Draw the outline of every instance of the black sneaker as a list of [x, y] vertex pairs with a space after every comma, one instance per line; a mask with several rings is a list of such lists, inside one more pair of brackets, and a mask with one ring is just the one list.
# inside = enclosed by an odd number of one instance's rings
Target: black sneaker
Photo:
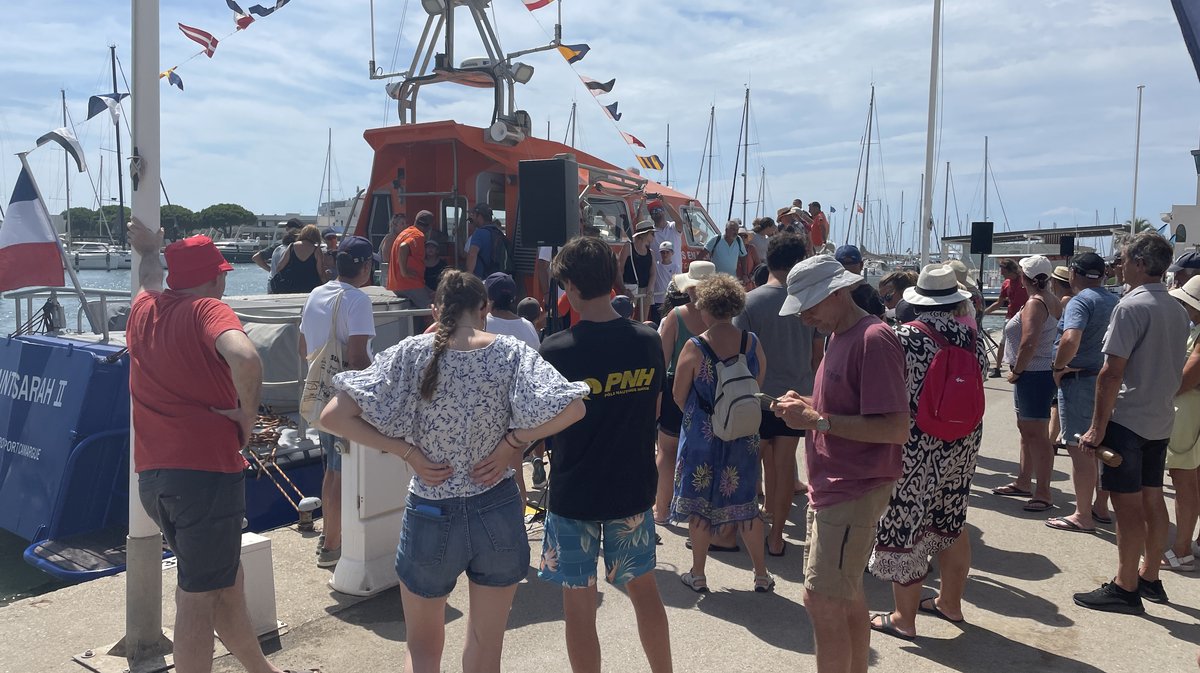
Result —
[[1140, 615], [1144, 613], [1144, 609], [1141, 598], [1138, 592], [1124, 590], [1114, 582], [1104, 584], [1099, 588], [1090, 592], [1073, 594], [1075, 604], [1085, 608], [1101, 611], [1135, 615]]
[[992, 368], [989, 373], [990, 378], [1002, 378], [1001, 370], [998, 368]]
[[532, 461], [532, 486], [536, 488], [541, 488], [546, 485], [547, 477], [543, 459], [539, 457], [535, 457]]
[[1149, 581], [1139, 576], [1138, 581], [1138, 593], [1140, 597], [1155, 603], [1162, 604], [1167, 604], [1169, 601], [1161, 580]]

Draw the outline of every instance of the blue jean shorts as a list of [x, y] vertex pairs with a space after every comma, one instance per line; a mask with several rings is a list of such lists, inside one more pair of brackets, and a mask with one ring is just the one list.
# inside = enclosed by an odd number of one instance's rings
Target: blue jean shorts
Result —
[[425, 598], [438, 598], [450, 594], [464, 570], [470, 582], [487, 587], [506, 587], [519, 583], [528, 573], [530, 551], [524, 521], [524, 507], [514, 480], [510, 477], [489, 490], [471, 497], [434, 500], [408, 495], [396, 561], [396, 571], [399, 578], [410, 591]]
[[539, 566], [539, 577], [544, 580], [560, 584], [566, 588], [586, 588], [596, 585], [598, 559], [602, 548], [606, 570], [606, 579], [609, 583], [620, 586], [653, 570], [656, 565], [656, 541], [652, 514], [650, 509], [628, 518], [603, 521], [585, 521], [567, 518], [550, 513], [546, 516], [542, 557]]
[[1079, 443], [1075, 436], [1085, 434], [1090, 428], [1093, 417], [1097, 376], [1086, 376], [1064, 377], [1059, 388], [1058, 397], [1059, 412], [1064, 444], [1075, 446]]
[[1014, 398], [1017, 416], [1018, 420], [1049, 420], [1051, 408], [1054, 403], [1056, 388], [1051, 370], [1043, 371], [1026, 371], [1021, 374], [1014, 386]]
[[340, 438], [325, 432], [319, 432], [320, 442], [324, 467], [326, 471], [338, 472], [342, 472], [342, 454], [338, 447], [346, 441]]

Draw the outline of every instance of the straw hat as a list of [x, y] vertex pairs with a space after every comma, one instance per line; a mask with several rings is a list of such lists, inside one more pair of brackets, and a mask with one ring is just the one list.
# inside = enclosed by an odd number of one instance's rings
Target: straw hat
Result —
[[1169, 294], [1195, 310], [1200, 311], [1200, 276], [1193, 276], [1180, 288], [1170, 290]]
[[968, 268], [962, 260], [953, 259], [945, 265], [949, 267], [954, 271], [958, 282], [964, 285], [969, 289], [976, 288], [978, 283], [969, 275]]
[[1070, 283], [1070, 273], [1068, 267], [1063, 265], [1060, 265], [1055, 267], [1051, 275], [1056, 280], [1066, 283]]
[[701, 281], [706, 278], [716, 275], [717, 271], [715, 266], [712, 262], [698, 260], [691, 263], [686, 273], [678, 274], [674, 276], [673, 281], [677, 289], [682, 292], [696, 285]]
[[925, 265], [919, 276], [917, 285], [906, 289], [903, 295], [904, 301], [915, 306], [934, 306], [955, 304], [972, 298], [970, 292], [959, 288], [959, 283], [954, 269], [948, 264], [935, 264]]

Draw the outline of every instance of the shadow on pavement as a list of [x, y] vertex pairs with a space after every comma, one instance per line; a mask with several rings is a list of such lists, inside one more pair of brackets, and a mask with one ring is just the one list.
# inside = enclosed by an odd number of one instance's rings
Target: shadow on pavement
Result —
[[919, 637], [914, 645], [902, 647], [904, 651], [951, 669], [964, 672], [988, 670], [1001, 671], [1053, 671], [1057, 673], [1104, 673], [1103, 669], [1059, 655], [975, 626], [964, 625], [961, 635], [949, 640], [930, 640], [923, 642]]
[[982, 532], [976, 527], [969, 524], [966, 528], [971, 537], [972, 551], [972, 570], [1030, 581], [1046, 580], [1062, 571], [1053, 561], [1040, 553], [1016, 551], [988, 546], [984, 541]]

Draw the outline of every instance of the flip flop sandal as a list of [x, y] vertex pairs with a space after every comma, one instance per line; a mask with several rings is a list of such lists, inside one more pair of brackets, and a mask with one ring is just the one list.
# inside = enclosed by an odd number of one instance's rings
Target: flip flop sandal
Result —
[[992, 493], [995, 495], [1015, 497], [1032, 497], [1032, 492], [1018, 488], [1013, 484], [1008, 484], [1003, 486], [992, 489]]
[[936, 604], [937, 595], [921, 599], [918, 607], [919, 611], [928, 614], [935, 616], [950, 623], [959, 624], [965, 623], [965, 619], [952, 619], [939, 609]]
[[1054, 508], [1053, 504], [1047, 501], [1039, 499], [1033, 499], [1024, 505], [1023, 510], [1029, 512], [1044, 512]]
[[1095, 533], [1097, 529], [1083, 527], [1077, 524], [1066, 517], [1054, 517], [1047, 520], [1044, 524], [1048, 527], [1057, 530], [1072, 532], [1089, 533]]
[[[740, 552], [740, 547], [736, 544], [729, 546], [719, 545], [710, 543], [708, 551], [710, 553], [727, 552]], [[685, 541], [685, 547], [689, 550], [693, 548], [691, 540], [689, 539]]]
[[[878, 613], [871, 616], [870, 625], [871, 630], [886, 634], [906, 641], [913, 641], [916, 637], [912, 635], [904, 633], [894, 626], [890, 613]], [[875, 624], [878, 617], [880, 624]]]
[[1103, 515], [1097, 514], [1093, 509], [1092, 513], [1092, 517], [1097, 523], [1106, 524], [1113, 524], [1113, 518], [1109, 515]]
[[681, 582], [697, 593], [708, 593], [709, 591], [706, 582], [706, 577], [702, 575], [695, 575], [690, 572], [686, 572], [680, 577]]
[[786, 555], [787, 550], [788, 546], [785, 541], [778, 553], [771, 551], [769, 543], [767, 545], [767, 555], [774, 557], [782, 557]]

